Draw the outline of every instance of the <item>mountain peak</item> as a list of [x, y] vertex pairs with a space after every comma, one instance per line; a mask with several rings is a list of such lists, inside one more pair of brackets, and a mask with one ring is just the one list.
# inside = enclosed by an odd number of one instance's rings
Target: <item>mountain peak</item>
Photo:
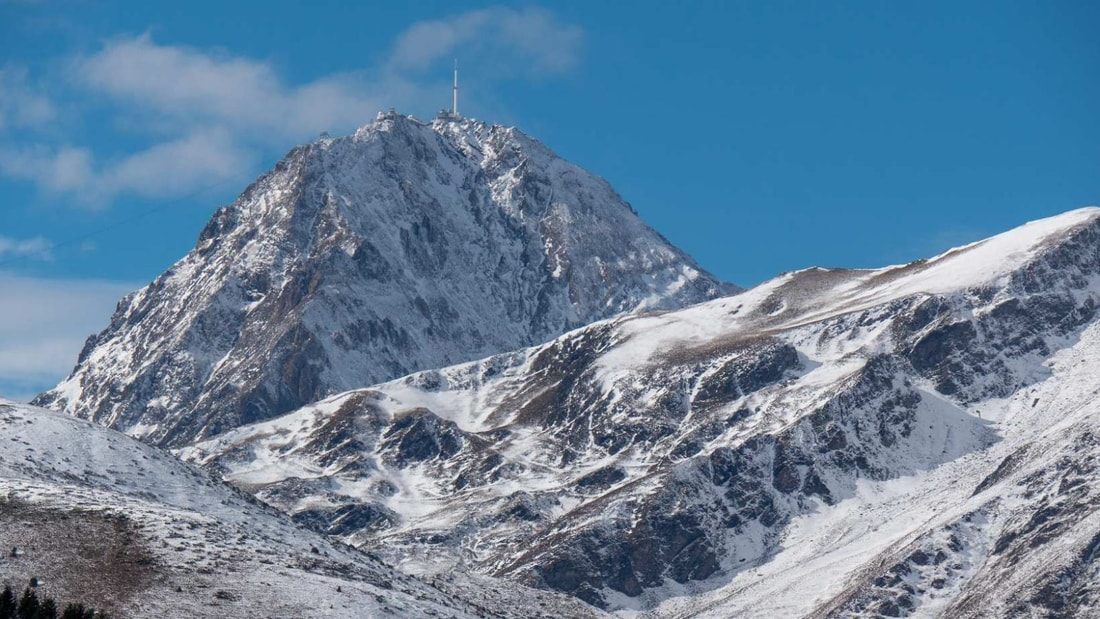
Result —
[[123, 300], [108, 329], [90, 339], [72, 376], [36, 401], [161, 442], [183, 442], [282, 413], [331, 394], [403, 375], [535, 344], [592, 321], [631, 311], [683, 307], [737, 290], [716, 280], [640, 220], [607, 182], [556, 156], [551, 150], [516, 129], [469, 119], [428, 122], [388, 113], [346, 137], [324, 138], [292, 150], [230, 205], [217, 211], [193, 250], [150, 285]]

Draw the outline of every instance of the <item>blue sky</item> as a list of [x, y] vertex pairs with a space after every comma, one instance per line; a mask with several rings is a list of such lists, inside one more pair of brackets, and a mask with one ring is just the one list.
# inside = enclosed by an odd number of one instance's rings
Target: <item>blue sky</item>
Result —
[[1100, 37], [1100, 2], [629, 2], [569, 2], [538, 4], [275, 2], [110, 3], [0, 0], [0, 290], [0, 393], [21, 398], [56, 381], [70, 369], [84, 336], [103, 327], [119, 295], [153, 278], [189, 249], [209, 216], [294, 145], [324, 132], [347, 133], [387, 106], [426, 117], [449, 103], [450, 58], [461, 59], [464, 114], [520, 127], [563, 155], [609, 180], [649, 223], [719, 276], [746, 286], [809, 265], [868, 267], [908, 261], [1048, 215], [1100, 202]]

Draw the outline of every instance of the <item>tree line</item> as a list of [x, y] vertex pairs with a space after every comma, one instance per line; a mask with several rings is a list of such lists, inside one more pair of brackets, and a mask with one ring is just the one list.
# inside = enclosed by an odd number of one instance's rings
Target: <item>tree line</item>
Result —
[[29, 587], [25, 588], [22, 595], [17, 600], [15, 594], [10, 585], [6, 585], [0, 595], [0, 619], [109, 619], [106, 614], [93, 608], [86, 607], [80, 603], [68, 603], [63, 610], [59, 611], [56, 601], [52, 598], [44, 597], [40, 599], [35, 591]]

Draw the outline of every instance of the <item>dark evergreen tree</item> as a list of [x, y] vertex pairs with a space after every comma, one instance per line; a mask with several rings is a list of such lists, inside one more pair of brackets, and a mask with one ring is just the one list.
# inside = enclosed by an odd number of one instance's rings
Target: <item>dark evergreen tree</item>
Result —
[[17, 607], [16, 599], [10, 585], [6, 585], [0, 595], [0, 619], [14, 619]]
[[15, 594], [10, 585], [5, 585], [0, 594], [0, 619], [108, 619], [108, 615], [103, 612], [97, 612], [94, 608], [88, 607], [81, 603], [68, 603], [62, 612], [58, 610], [58, 605], [55, 599], [47, 597], [39, 598], [34, 588], [27, 586], [17, 603]]
[[53, 598], [44, 598], [41, 602], [35, 615], [35, 619], [58, 619], [58, 614], [56, 604]]
[[87, 607], [80, 603], [68, 603], [60, 616], [60, 619], [107, 619], [107, 615], [102, 612], [98, 612], [93, 608]]
[[20, 619], [37, 619], [36, 616], [39, 606], [39, 601], [35, 592], [28, 587], [24, 591], [19, 603], [16, 616]]

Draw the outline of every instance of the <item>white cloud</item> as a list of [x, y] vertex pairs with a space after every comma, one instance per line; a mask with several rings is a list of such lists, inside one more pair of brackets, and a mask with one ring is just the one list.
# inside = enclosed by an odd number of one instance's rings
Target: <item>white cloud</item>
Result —
[[149, 198], [161, 198], [182, 195], [188, 191], [217, 183], [226, 179], [242, 177], [251, 167], [254, 157], [253, 151], [236, 142], [228, 132], [217, 129], [202, 129], [174, 140], [155, 144], [149, 148], [97, 166], [91, 150], [64, 146], [55, 151], [40, 146], [24, 150], [0, 150], [0, 166], [9, 177], [31, 180], [47, 193], [71, 195], [78, 204], [95, 207], [107, 204], [120, 193]]
[[70, 372], [86, 337], [105, 328], [119, 298], [138, 286], [128, 283], [104, 281], [39, 279], [0, 273], [0, 388], [8, 392], [0, 394], [15, 399], [24, 399], [31, 390], [38, 390], [56, 383]]
[[503, 7], [493, 7], [464, 13], [450, 18], [419, 22], [408, 29], [398, 38], [390, 58], [390, 66], [399, 70], [422, 70], [460, 52], [491, 58], [496, 69], [518, 69], [549, 73], [561, 72], [570, 69], [576, 64], [583, 39], [583, 30], [577, 26], [561, 22], [551, 12], [537, 8], [515, 9]]
[[74, 192], [83, 189], [93, 179], [92, 154], [88, 149], [63, 146], [56, 150], [43, 145], [37, 145], [32, 147], [22, 149], [13, 147], [0, 148], [0, 169], [9, 177], [33, 180], [43, 189], [51, 193]]
[[20, 127], [38, 127], [54, 119], [56, 112], [54, 105], [47, 96], [31, 87], [26, 69], [18, 66], [0, 66], [0, 131]]
[[283, 139], [316, 132], [323, 128], [361, 123], [380, 108], [380, 102], [368, 90], [367, 84], [350, 76], [332, 75], [296, 87], [285, 83], [269, 64], [220, 52], [207, 52], [184, 46], [160, 46], [147, 34], [138, 37], [114, 39], [97, 53], [77, 60], [72, 67], [79, 83], [94, 91], [110, 96], [123, 104], [134, 104], [156, 115], [175, 119], [186, 124], [212, 122], [244, 132]]
[[0, 235], [0, 260], [16, 257], [24, 257], [42, 260], [52, 260], [52, 243], [43, 237], [36, 237], [29, 239], [16, 239]]
[[220, 129], [202, 129], [176, 140], [157, 144], [148, 149], [125, 158], [109, 167], [101, 177], [105, 192], [130, 191], [144, 196], [159, 197], [174, 195], [198, 186], [227, 178], [238, 176], [250, 167], [252, 155], [237, 144], [229, 133]]
[[[325, 131], [340, 133], [371, 121], [375, 112], [386, 107], [422, 106], [430, 97], [428, 87], [440, 84], [424, 78], [425, 69], [435, 66], [446, 76], [444, 59], [457, 52], [479, 66], [482, 82], [564, 72], [576, 65], [583, 37], [581, 28], [563, 22], [545, 9], [492, 7], [414, 24], [398, 37], [383, 61], [370, 72], [328, 75], [300, 84], [289, 83], [272, 64], [218, 50], [159, 44], [148, 34], [111, 39], [97, 52], [71, 59], [68, 76], [79, 98], [69, 93], [69, 104], [84, 98], [105, 105], [126, 136], [115, 144], [133, 144], [135, 135], [146, 144], [122, 153], [109, 153], [110, 140], [91, 148], [70, 142], [38, 143], [0, 142], [0, 174], [33, 182], [47, 195], [68, 199], [78, 205], [100, 207], [122, 194], [151, 198], [175, 197], [229, 179], [255, 173], [254, 164], [264, 155]], [[44, 123], [57, 116], [55, 103], [31, 90], [25, 71], [8, 69], [0, 73], [0, 125]]]

